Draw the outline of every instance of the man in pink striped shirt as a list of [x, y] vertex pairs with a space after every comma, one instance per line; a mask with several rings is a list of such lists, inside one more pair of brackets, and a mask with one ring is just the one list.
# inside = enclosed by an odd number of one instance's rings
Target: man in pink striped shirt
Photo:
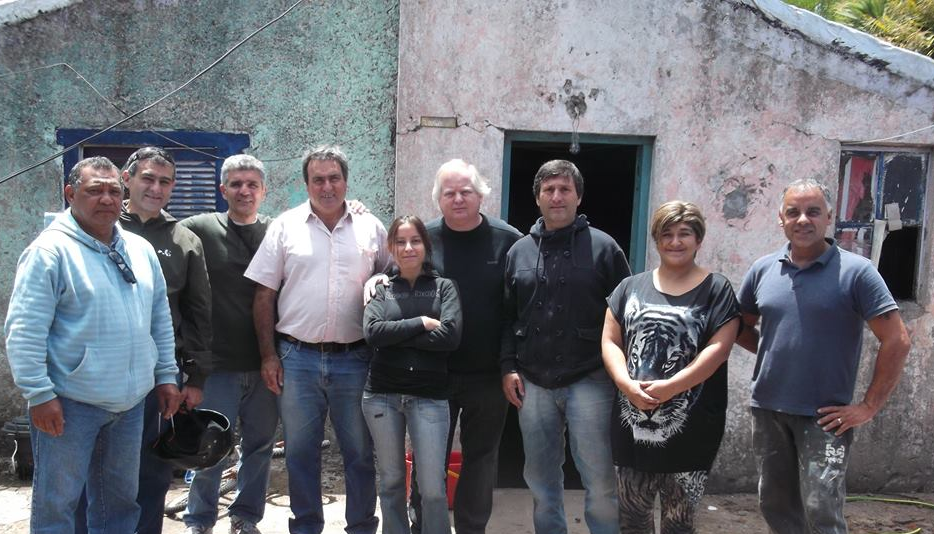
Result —
[[279, 215], [272, 223], [244, 276], [258, 282], [254, 303], [254, 317], [262, 362], [262, 375], [267, 387], [278, 396], [285, 437], [291, 507], [294, 517], [289, 524], [291, 534], [320, 534], [324, 526], [320, 480], [320, 449], [326, 415], [330, 415], [344, 461], [347, 498], [347, 532], [351, 534], [375, 534], [378, 523], [375, 513], [376, 495], [372, 443], [360, 406], [371, 353], [362, 338], [363, 285], [370, 276], [383, 270], [389, 261], [385, 227], [374, 215], [350, 213], [346, 204], [348, 168], [346, 155], [335, 146], [318, 146], [303, 159], [303, 175], [310, 201]]

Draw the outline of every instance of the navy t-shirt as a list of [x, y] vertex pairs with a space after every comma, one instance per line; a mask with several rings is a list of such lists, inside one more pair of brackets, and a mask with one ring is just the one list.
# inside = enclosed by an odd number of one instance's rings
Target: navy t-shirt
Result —
[[[707, 345], [714, 334], [725, 324], [739, 315], [738, 305], [729, 281], [720, 274], [710, 274], [696, 287], [682, 295], [672, 296], [656, 290], [651, 271], [624, 279], [607, 300], [609, 308], [621, 326], [629, 376], [636, 380], [645, 381], [669, 378], [688, 366]], [[615, 464], [642, 471], [670, 473], [709, 470], [714, 460], [724, 431], [727, 402], [727, 366], [725, 362], [704, 382], [674, 397], [652, 412], [639, 411], [619, 390], [614, 404], [611, 440]]]
[[797, 415], [814, 416], [819, 407], [850, 404], [853, 396], [862, 346], [862, 337], [865, 321], [898, 307], [879, 272], [865, 258], [838, 248], [832, 239], [830, 248], [808, 267], [800, 269], [790, 261], [787, 248], [757, 260], [746, 275], [738, 294], [742, 312], [761, 316], [760, 338], [752, 381], [752, 406]]

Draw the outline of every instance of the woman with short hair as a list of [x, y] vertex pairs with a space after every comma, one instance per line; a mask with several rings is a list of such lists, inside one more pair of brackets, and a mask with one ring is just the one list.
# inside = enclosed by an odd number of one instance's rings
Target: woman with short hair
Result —
[[724, 431], [727, 402], [727, 371], [726, 362], [739, 328], [739, 308], [729, 280], [696, 264], [696, 256], [706, 233], [705, 219], [695, 204], [673, 200], [662, 205], [652, 216], [651, 231], [660, 260], [659, 268], [624, 279], [609, 298], [602, 340], [604, 364], [618, 388], [611, 434], [614, 462], [617, 467], [621, 534], [654, 533], [654, 502], [657, 493], [661, 502], [661, 533], [694, 533], [693, 518]]

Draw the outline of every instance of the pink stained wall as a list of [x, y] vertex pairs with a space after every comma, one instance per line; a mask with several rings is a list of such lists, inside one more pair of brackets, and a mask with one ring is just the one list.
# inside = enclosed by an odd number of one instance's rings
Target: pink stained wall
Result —
[[[776, 220], [783, 186], [795, 178], [816, 178], [836, 190], [841, 144], [892, 136], [934, 123], [934, 85], [927, 78], [896, 74], [873, 60], [806, 37], [781, 22], [769, 19], [751, 3], [736, 0], [656, 2], [649, 0], [618, 2], [587, 0], [508, 2], [429, 2], [405, 0], [401, 3], [396, 158], [396, 213], [437, 214], [429, 195], [436, 168], [447, 159], [461, 157], [477, 165], [495, 188], [484, 204], [487, 212], [498, 215], [501, 198], [504, 130], [569, 132], [573, 124], [564, 104], [569, 94], [584, 93], [588, 110], [580, 119], [579, 130], [585, 133], [655, 137], [648, 209], [674, 197], [699, 203], [708, 219], [708, 237], [699, 259], [705, 265], [728, 276], [736, 288], [753, 260], [785, 243]], [[920, 269], [922, 284], [917, 302], [902, 303], [903, 313], [916, 340], [902, 384], [883, 414], [858, 433], [858, 442], [881, 439], [885, 447], [864, 443], [857, 448], [849, 480], [859, 488], [934, 488], [934, 452], [923, 436], [934, 431], [934, 418], [912, 408], [934, 404], [934, 388], [925, 372], [934, 362], [930, 340], [934, 337], [934, 293], [928, 280], [933, 270], [930, 232], [925, 232]], [[712, 489], [753, 489], [755, 481], [746, 404], [754, 357], [736, 348], [730, 364], [731, 402], [726, 435], [712, 483]], [[458, 116], [461, 126], [455, 129], [418, 128], [420, 116]], [[858, 396], [865, 390], [876, 346], [868, 329]], [[934, 129], [898, 139], [894, 146], [934, 146]], [[658, 261], [650, 245], [645, 265], [651, 269]], [[933, 202], [929, 178], [928, 207]]]

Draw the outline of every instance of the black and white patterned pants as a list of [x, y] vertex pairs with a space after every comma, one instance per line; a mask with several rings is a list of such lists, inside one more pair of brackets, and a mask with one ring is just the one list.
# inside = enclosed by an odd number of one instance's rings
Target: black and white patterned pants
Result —
[[661, 507], [661, 534], [691, 534], [695, 532], [693, 522], [695, 510], [703, 495], [709, 471], [698, 471], [674, 473], [656, 473], [640, 471], [626, 467], [617, 467], [617, 479], [619, 499], [620, 534], [655, 534], [654, 513], [655, 496], [659, 496]]

